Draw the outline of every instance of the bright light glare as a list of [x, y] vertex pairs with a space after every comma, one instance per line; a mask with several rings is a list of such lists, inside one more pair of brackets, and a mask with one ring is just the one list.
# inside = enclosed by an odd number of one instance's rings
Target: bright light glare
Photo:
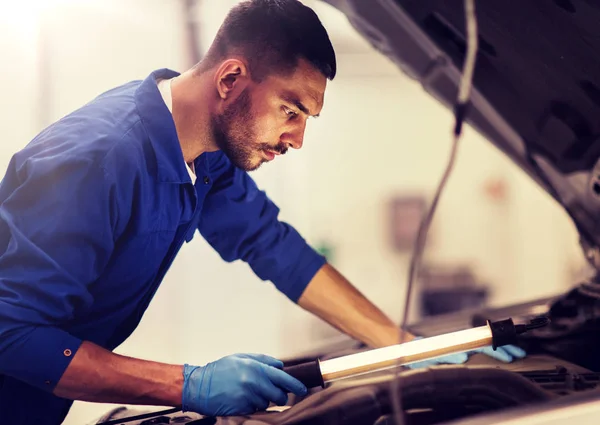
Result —
[[426, 359], [439, 357], [445, 355], [467, 351], [492, 344], [492, 332], [488, 325], [416, 340], [405, 343], [353, 354], [346, 356], [323, 361], [320, 364], [322, 376], [326, 381], [330, 381], [345, 377], [354, 376], [359, 374], [392, 368], [400, 364], [405, 364]]
[[63, 1], [59, 0], [0, 0], [0, 9], [2, 12], [0, 16], [4, 20], [14, 21], [15, 18], [26, 17], [33, 15], [36, 15], [44, 11], [58, 3]]
[[46, 12], [56, 7], [74, 1], [72, 0], [0, 0], [0, 27], [9, 27], [30, 34], [36, 31], [41, 17]]
[[13, 31], [17, 30], [24, 33], [29, 34], [33, 33], [38, 25], [40, 14], [50, 1], [38, 0], [0, 0], [0, 27], [4, 27]]

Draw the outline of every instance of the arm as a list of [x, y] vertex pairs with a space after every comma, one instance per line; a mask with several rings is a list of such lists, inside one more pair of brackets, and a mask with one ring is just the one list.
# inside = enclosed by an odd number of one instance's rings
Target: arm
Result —
[[278, 220], [278, 209], [256, 185], [248, 174], [232, 166], [225, 156], [221, 155], [211, 168], [215, 184], [206, 198], [204, 209], [214, 213], [204, 215], [199, 225], [199, 231], [226, 261], [245, 260], [261, 279], [273, 281], [277, 288], [293, 301], [338, 329], [374, 348], [405, 342], [415, 337], [405, 331], [401, 342], [399, 328], [358, 291], [338, 272], [308, 245], [292, 227]]
[[[297, 303], [306, 310], [314, 314], [341, 331], [373, 348], [378, 348], [400, 343], [399, 327], [390, 320], [385, 314], [369, 301], [346, 279], [331, 265], [327, 264], [322, 267], [311, 281]], [[411, 334], [405, 332], [405, 342], [414, 338]]]
[[[331, 265], [325, 265], [314, 277], [299, 300], [299, 305], [308, 311], [316, 315], [341, 331], [363, 342], [371, 348], [378, 348], [412, 340], [414, 336], [407, 332], [403, 333], [401, 342], [397, 326], [378, 309], [372, 304], [337, 271]], [[504, 346], [494, 350], [490, 346], [472, 352], [481, 352], [498, 360], [507, 363], [525, 357], [526, 353], [521, 348], [513, 346]], [[460, 364], [467, 361], [469, 352], [456, 354], [411, 364], [409, 368], [420, 368], [442, 363]]]
[[0, 372], [40, 389], [62, 397], [87, 401], [176, 405], [181, 404], [182, 367], [165, 365], [118, 356], [63, 330], [92, 306], [93, 300], [89, 287], [103, 271], [114, 250], [114, 243], [128, 219], [127, 208], [119, 203], [125, 196], [117, 196], [116, 171], [112, 168], [107, 169], [89, 158], [70, 158], [66, 155], [45, 157], [43, 152], [24, 152], [16, 154], [0, 187]]
[[202, 366], [178, 366], [140, 360], [113, 354], [93, 344], [84, 342], [53, 393], [60, 397], [94, 402], [173, 406], [209, 416], [245, 415], [267, 409], [270, 403], [286, 405], [289, 392], [303, 397], [308, 391], [303, 384], [283, 371], [283, 362], [268, 356], [256, 354], [240, 354], [228, 356]]
[[[104, 213], [109, 207], [106, 192], [102, 190], [105, 177], [102, 169], [85, 161], [68, 161], [42, 157], [41, 153], [34, 153], [36, 159], [28, 159], [23, 151], [14, 156], [0, 186], [0, 374], [8, 375], [45, 391], [51, 392], [83, 341], [61, 329], [82, 309], [88, 308], [93, 300], [85, 285], [100, 273], [112, 250], [112, 225]], [[95, 228], [95, 233], [86, 229]]]
[[6, 175], [0, 184], [0, 375], [10, 376], [31, 386], [64, 398], [98, 402], [179, 406], [203, 414], [221, 413], [246, 414], [267, 406], [270, 401], [284, 403], [287, 399], [286, 391], [304, 394], [306, 389], [300, 382], [280, 370], [282, 363], [266, 356], [229, 356], [203, 366], [178, 366], [136, 359], [114, 354], [88, 341], [84, 341], [66, 331], [72, 322], [85, 316], [94, 300], [90, 287], [103, 271], [114, 252], [114, 245], [121, 236], [128, 222], [132, 194], [123, 191], [132, 190], [128, 182], [134, 179], [125, 173], [136, 172], [134, 167], [118, 163], [132, 156], [119, 155], [101, 164], [86, 155], [70, 158], [68, 154], [58, 155], [54, 145], [50, 156], [46, 157], [43, 152], [19, 153], [13, 159]]
[[214, 211], [213, 215], [205, 214], [199, 227], [201, 233], [226, 261], [242, 260], [247, 261], [257, 275], [265, 280], [271, 280], [279, 290], [291, 299], [337, 328], [372, 346], [382, 346], [398, 342], [397, 328], [384, 314], [368, 301], [345, 279], [330, 266], [326, 264], [324, 257], [315, 252], [304, 240], [293, 227], [278, 220], [279, 210], [255, 184], [248, 174], [232, 166], [223, 154], [220, 161], [213, 166], [215, 185], [205, 199], [205, 211]]
[[68, 399], [94, 402], [167, 406], [181, 407], [183, 382], [183, 366], [165, 364], [137, 359], [114, 354], [90, 342], [85, 341], [80, 347], [53, 392], [57, 396]]
[[296, 230], [288, 224], [278, 219], [279, 209], [256, 185], [252, 178], [245, 172], [233, 166], [224, 154], [219, 154], [209, 170], [215, 184], [205, 198], [203, 214], [199, 224], [199, 231], [203, 236], [225, 261], [242, 260], [249, 264], [256, 275], [263, 280], [273, 282], [277, 289], [296, 303], [308, 283], [325, 263], [325, 259], [309, 246]]

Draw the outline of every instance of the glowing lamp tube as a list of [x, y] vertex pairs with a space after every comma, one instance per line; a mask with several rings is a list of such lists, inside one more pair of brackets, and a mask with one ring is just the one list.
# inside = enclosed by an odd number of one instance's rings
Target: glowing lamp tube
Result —
[[300, 364], [285, 367], [284, 371], [300, 380], [309, 388], [323, 386], [327, 383], [338, 380], [381, 371], [412, 363], [457, 353], [470, 351], [477, 348], [491, 346], [495, 349], [500, 346], [516, 343], [517, 335], [538, 327], [545, 326], [548, 322], [547, 318], [534, 319], [529, 325], [514, 325], [512, 319], [495, 322], [489, 322], [484, 326], [411, 341], [406, 343], [380, 348], [323, 361], [316, 360]]

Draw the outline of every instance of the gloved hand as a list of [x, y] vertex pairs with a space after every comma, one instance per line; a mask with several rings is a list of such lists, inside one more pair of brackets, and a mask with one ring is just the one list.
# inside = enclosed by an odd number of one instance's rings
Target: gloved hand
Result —
[[306, 395], [308, 391], [305, 385], [282, 370], [283, 362], [268, 356], [255, 354], [237, 354], [228, 356], [214, 362], [209, 363], [203, 367], [184, 365], [184, 381], [182, 401], [182, 411], [192, 411], [207, 416], [226, 416], [250, 414], [262, 410], [266, 410], [271, 402], [281, 405], [287, 404], [288, 393], [293, 393], [300, 396]]
[[482, 353], [487, 355], [497, 360], [501, 361], [505, 363], [511, 363], [515, 359], [520, 359], [525, 357], [527, 353], [518, 346], [509, 345], [498, 347], [494, 352], [492, 346], [483, 347], [470, 352], [471, 353]]
[[[433, 366], [437, 364], [462, 364], [466, 362], [471, 354], [482, 353], [502, 362], [508, 363], [512, 362], [516, 357], [518, 359], [526, 357], [526, 352], [519, 347], [511, 345], [498, 347], [494, 352], [492, 346], [483, 347], [472, 351], [448, 355], [439, 358], [427, 360], [406, 365], [406, 367], [413, 369], [423, 368]], [[416, 337], [415, 340], [423, 338], [421, 337]]]

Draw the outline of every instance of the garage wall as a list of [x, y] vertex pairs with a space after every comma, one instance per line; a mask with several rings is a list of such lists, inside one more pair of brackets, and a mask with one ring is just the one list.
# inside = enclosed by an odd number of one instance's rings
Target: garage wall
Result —
[[[444, 167], [450, 147], [451, 114], [426, 95], [418, 85], [401, 75], [396, 68], [350, 33], [343, 17], [325, 5], [317, 9], [331, 32], [339, 55], [340, 75], [329, 87], [322, 117], [311, 122], [306, 135], [305, 147], [256, 172], [254, 177], [282, 209], [282, 218], [294, 224], [311, 243], [334, 245], [333, 263], [396, 321], [400, 318], [407, 271], [408, 256], [396, 254], [390, 249], [384, 203], [394, 194], [433, 192]], [[25, 145], [41, 128], [105, 90], [133, 79], [143, 78], [153, 69], [167, 67], [181, 71], [189, 65], [182, 2], [171, 0], [90, 0], [55, 4], [52, 16], [44, 15], [46, 57], [39, 58], [35, 21], [28, 20], [26, 25], [0, 14], [0, 58], [5, 65], [0, 72], [4, 98], [0, 112], [0, 166], [4, 168], [13, 152]], [[492, 284], [492, 304], [504, 304], [563, 291], [573, 269], [581, 264], [575, 231], [560, 209], [523, 174], [476, 133], [467, 128], [455, 171], [438, 209], [427, 259], [446, 266], [461, 264], [474, 267], [481, 279]], [[160, 361], [202, 363], [235, 352], [260, 352], [287, 357], [331, 341], [340, 335], [291, 304], [268, 283], [259, 281], [244, 263], [225, 264], [199, 236], [181, 252], [138, 330], [117, 352]], [[195, 17], [201, 20], [204, 47], [210, 41], [227, 9], [236, 0], [204, 0]], [[77, 402], [66, 424], [84, 424], [110, 407]], [[505, 197], [498, 200], [487, 195], [486, 187], [497, 180], [505, 183]], [[30, 10], [17, 16], [33, 17]]]
[[0, 108], [0, 127], [1, 131], [0, 156], [0, 165], [4, 170], [14, 149], [21, 146], [36, 133], [36, 120], [38, 115], [36, 86], [37, 60], [37, 40], [33, 23], [29, 25], [16, 22], [14, 15], [0, 13], [0, 60], [2, 64], [0, 75], [3, 82], [2, 93], [4, 100]]

